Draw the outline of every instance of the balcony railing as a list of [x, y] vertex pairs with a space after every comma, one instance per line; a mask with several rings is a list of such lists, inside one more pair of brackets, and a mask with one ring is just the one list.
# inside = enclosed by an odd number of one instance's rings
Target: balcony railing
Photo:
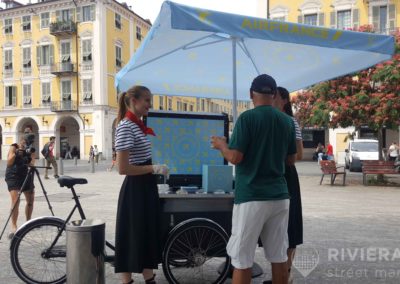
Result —
[[4, 69], [3, 72], [3, 78], [12, 78], [13, 76], [13, 69]]
[[75, 34], [77, 30], [76, 25], [76, 23], [70, 20], [68, 21], [60, 21], [52, 22], [50, 25], [50, 34], [54, 35], [55, 36], [62, 36]]
[[30, 77], [32, 74], [32, 68], [22, 68], [22, 77]]
[[70, 100], [62, 100], [60, 101], [52, 101], [51, 103], [50, 110], [53, 112], [67, 112], [76, 111], [77, 109], [77, 105], [76, 101]]
[[62, 62], [52, 66], [51, 71], [52, 74], [57, 75], [61, 75], [59, 76], [66, 75], [70, 75], [76, 72], [74, 68], [75, 67], [73, 63], [69, 62]]

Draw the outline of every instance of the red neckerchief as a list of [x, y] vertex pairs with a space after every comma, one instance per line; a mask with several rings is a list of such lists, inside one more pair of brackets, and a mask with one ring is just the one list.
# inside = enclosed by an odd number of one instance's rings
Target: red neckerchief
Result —
[[143, 122], [142, 120], [138, 119], [136, 115], [128, 110], [126, 113], [125, 118], [126, 118], [138, 125], [139, 127], [145, 135], [149, 135], [156, 136], [152, 128], [148, 128]]

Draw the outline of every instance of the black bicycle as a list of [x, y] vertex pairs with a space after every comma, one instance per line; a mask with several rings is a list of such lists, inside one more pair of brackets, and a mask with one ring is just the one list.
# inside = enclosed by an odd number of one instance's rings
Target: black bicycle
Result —
[[[230, 259], [226, 252], [228, 236], [224, 229], [214, 221], [206, 218], [193, 218], [181, 222], [165, 232], [166, 238], [163, 254], [163, 271], [169, 283], [211, 283], [216, 284], [223, 283], [229, 274], [230, 266]], [[65, 220], [52, 216], [41, 217], [28, 221], [16, 232], [10, 246], [10, 255], [12, 267], [19, 278], [27, 283], [40, 284], [54, 284], [66, 282], [66, 239], [65, 228], [77, 208], [81, 219], [87, 219], [74, 188], [74, 184], [87, 184], [87, 179], [62, 176], [57, 180], [61, 187], [67, 187], [71, 190], [75, 204], [68, 216]], [[112, 263], [115, 255], [104, 255], [105, 262]], [[106, 246], [115, 252], [114, 246], [106, 241]]]

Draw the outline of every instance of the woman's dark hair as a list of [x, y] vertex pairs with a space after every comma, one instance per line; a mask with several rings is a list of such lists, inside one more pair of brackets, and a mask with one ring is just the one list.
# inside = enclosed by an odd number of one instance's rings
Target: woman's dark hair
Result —
[[289, 92], [288, 91], [286, 88], [282, 87], [277, 87], [277, 93], [283, 100], [287, 100], [287, 103], [284, 105], [283, 110], [288, 115], [293, 117], [292, 105], [291, 105]]
[[139, 99], [140, 97], [146, 93], [151, 93], [149, 89], [147, 87], [137, 85], [139, 86], [134, 86], [129, 89], [125, 92], [121, 93], [119, 99], [119, 104], [118, 102], [119, 108], [116, 123], [117, 124], [124, 118], [128, 109], [130, 101], [133, 98]]

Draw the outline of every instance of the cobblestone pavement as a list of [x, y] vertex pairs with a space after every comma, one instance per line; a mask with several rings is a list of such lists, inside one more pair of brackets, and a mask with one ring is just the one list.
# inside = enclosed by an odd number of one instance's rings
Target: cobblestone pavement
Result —
[[[347, 186], [343, 187], [339, 185], [330, 186], [327, 179], [319, 186], [320, 171], [316, 163], [302, 162], [297, 165], [300, 176], [303, 204], [304, 228], [304, 245], [299, 246], [293, 269], [294, 283], [400, 283], [400, 239], [399, 234], [400, 206], [400, 187], [389, 187], [363, 186], [360, 172], [348, 174]], [[100, 218], [106, 222], [106, 238], [110, 240], [114, 239], [116, 205], [122, 178], [115, 172], [106, 172], [109, 161], [101, 161], [96, 167], [96, 172], [91, 174], [88, 162], [80, 161], [76, 167], [72, 161], [64, 161], [64, 174], [88, 179], [89, 184], [76, 186], [88, 218]], [[43, 181], [56, 215], [62, 218], [66, 217], [73, 204], [68, 189], [59, 187], [54, 178]], [[8, 227], [6, 233], [0, 241], [0, 283], [22, 283], [16, 276], [10, 265], [9, 254]], [[0, 230], [4, 226], [9, 210], [9, 197], [4, 180], [5, 161], [1, 161], [0, 169]], [[38, 182], [36, 182], [36, 199], [33, 217], [51, 215]], [[270, 268], [263, 256], [262, 250], [258, 247], [255, 261], [262, 266], [264, 274], [254, 279], [253, 283], [260, 283], [270, 277]], [[110, 266], [106, 265], [107, 283], [119, 283]], [[160, 268], [157, 272], [157, 283], [167, 283]], [[135, 283], [143, 283], [141, 277], [135, 276]], [[390, 178], [394, 181], [400, 182], [400, 178]], [[24, 201], [22, 201], [20, 211], [23, 212]], [[20, 216], [20, 226], [24, 219]]]

